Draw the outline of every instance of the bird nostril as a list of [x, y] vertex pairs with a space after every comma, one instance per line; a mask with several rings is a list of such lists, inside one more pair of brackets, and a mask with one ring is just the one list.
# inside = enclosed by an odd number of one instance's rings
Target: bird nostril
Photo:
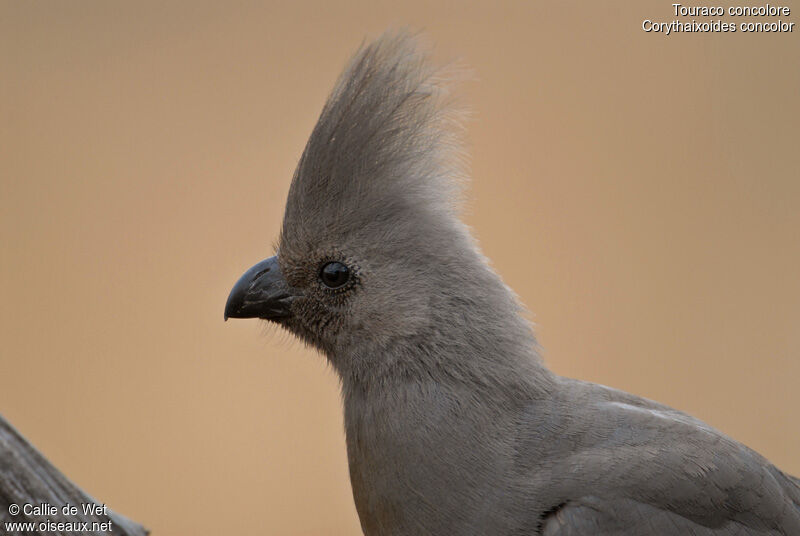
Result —
[[263, 275], [271, 270], [272, 269], [268, 267], [258, 272], [253, 278], [253, 280], [257, 280], [258, 279]]
[[266, 268], [261, 270], [255, 274], [252, 278], [248, 288], [251, 290], [257, 285], [261, 277], [272, 270], [271, 269], [270, 266]]

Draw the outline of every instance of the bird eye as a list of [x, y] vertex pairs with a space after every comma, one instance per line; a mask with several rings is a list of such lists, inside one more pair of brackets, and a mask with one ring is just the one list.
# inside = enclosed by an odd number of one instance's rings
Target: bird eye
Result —
[[347, 283], [350, 277], [350, 271], [347, 266], [339, 262], [333, 261], [335, 262], [329, 262], [322, 267], [319, 276], [324, 285], [330, 288], [338, 288]]

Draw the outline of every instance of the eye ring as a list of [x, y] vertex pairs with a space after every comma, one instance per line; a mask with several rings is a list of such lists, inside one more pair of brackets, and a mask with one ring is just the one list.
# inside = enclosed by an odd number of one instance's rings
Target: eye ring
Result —
[[338, 289], [344, 286], [351, 278], [351, 270], [344, 264], [337, 261], [332, 261], [324, 264], [319, 271], [319, 278], [323, 285], [330, 289]]

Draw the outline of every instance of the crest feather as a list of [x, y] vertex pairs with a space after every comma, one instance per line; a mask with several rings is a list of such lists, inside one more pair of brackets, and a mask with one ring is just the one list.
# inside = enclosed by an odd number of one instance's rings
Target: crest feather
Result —
[[398, 220], [435, 214], [454, 219], [457, 211], [460, 189], [465, 177], [459, 111], [454, 105], [449, 86], [454, 77], [452, 70], [435, 68], [417, 38], [405, 31], [386, 34], [360, 49], [351, 60], [336, 84], [308, 141], [292, 181], [284, 219], [282, 241], [314, 236], [318, 239], [329, 228], [341, 233], [382, 222], [392, 224]]

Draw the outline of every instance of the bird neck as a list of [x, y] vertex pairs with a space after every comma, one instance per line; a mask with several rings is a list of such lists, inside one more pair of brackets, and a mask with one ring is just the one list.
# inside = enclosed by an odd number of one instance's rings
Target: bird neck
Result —
[[[366, 534], [383, 534], [386, 526], [405, 528], [397, 533], [428, 533], [419, 527], [437, 527], [429, 533], [446, 533], [452, 529], [446, 525], [464, 517], [464, 512], [475, 513], [463, 523], [485, 523], [487, 517], [496, 516], [499, 523], [508, 516], [493, 508], [492, 494], [506, 487], [507, 468], [508, 441], [514, 437], [518, 418], [527, 411], [537, 412], [549, 403], [557, 380], [540, 362], [531, 330], [519, 315], [485, 317], [460, 306], [461, 321], [454, 315], [449, 323], [437, 322], [438, 330], [428, 330], [413, 337], [398, 340], [376, 352], [359, 353], [348, 356], [349, 367], [342, 371], [345, 433], [354, 498]], [[436, 498], [436, 508], [413, 508], [420, 497]], [[448, 494], [441, 496], [442, 483], [449, 483]], [[436, 309], [446, 315], [446, 307]], [[476, 533], [492, 533], [478, 529]]]
[[538, 353], [538, 346], [529, 322], [521, 314], [521, 308], [512, 292], [487, 265], [482, 272], [467, 279], [443, 284], [438, 292], [433, 292], [423, 322], [416, 331], [392, 337], [362, 337], [343, 351], [330, 353], [329, 359], [341, 377], [343, 392], [387, 390], [409, 383], [430, 382], [457, 387], [494, 400], [503, 394], [530, 399], [544, 396], [550, 391], [554, 376], [543, 364]]

